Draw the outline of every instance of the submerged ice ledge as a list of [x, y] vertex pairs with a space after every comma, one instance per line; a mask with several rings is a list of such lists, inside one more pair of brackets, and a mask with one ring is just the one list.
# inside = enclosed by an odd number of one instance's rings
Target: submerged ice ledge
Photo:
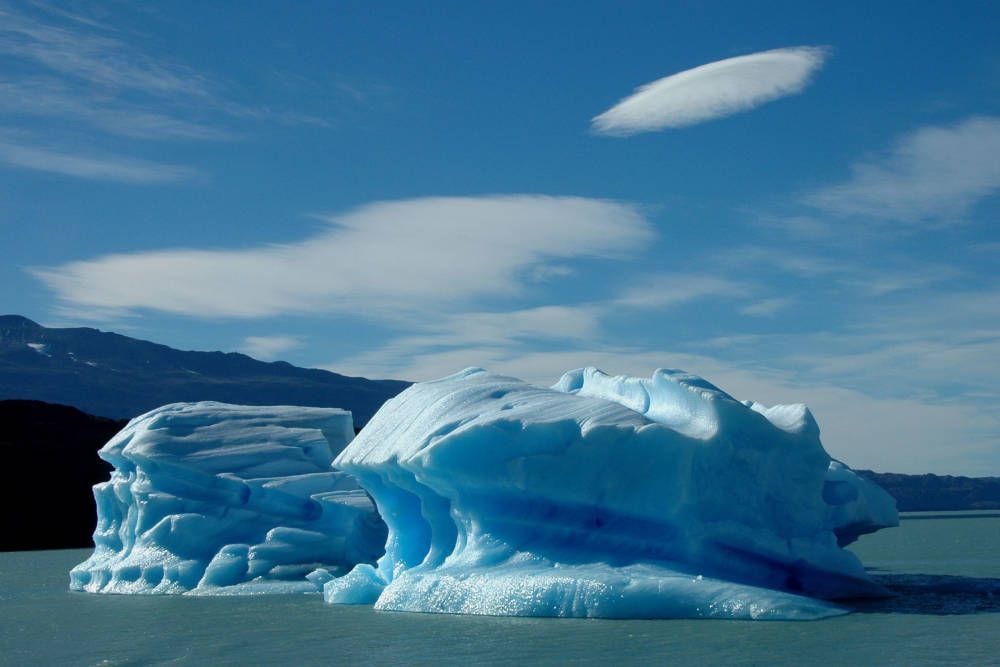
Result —
[[894, 501], [876, 486], [862, 480], [824, 451], [815, 420], [804, 406], [765, 407], [752, 402], [741, 403], [704, 380], [679, 371], [657, 370], [650, 379], [611, 377], [591, 368], [569, 372], [550, 390], [474, 368], [437, 381], [416, 384], [386, 404], [333, 464], [356, 477], [375, 500], [389, 530], [383, 558], [325, 583], [328, 602], [373, 604], [381, 609], [431, 612], [584, 617], [638, 617], [817, 618], [845, 612], [827, 599], [884, 595], [885, 590], [868, 576], [855, 556], [841, 548], [861, 534], [897, 523]]
[[359, 563], [373, 563], [382, 551], [387, 532], [370, 499], [351, 476], [331, 469], [331, 461], [354, 436], [351, 412], [337, 409], [280, 406], [256, 407], [206, 402], [170, 404], [135, 418], [98, 453], [115, 467], [110, 480], [94, 487], [98, 516], [93, 555], [70, 572], [70, 589], [99, 593], [168, 593], [219, 594], [317, 592], [325, 581]]

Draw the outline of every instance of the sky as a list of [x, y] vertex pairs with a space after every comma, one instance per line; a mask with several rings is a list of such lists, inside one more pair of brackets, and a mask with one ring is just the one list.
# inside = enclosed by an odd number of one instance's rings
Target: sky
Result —
[[648, 376], [657, 367], [681, 368], [705, 377], [739, 399], [810, 405], [829, 453], [855, 467], [909, 473], [1000, 475], [1000, 5], [993, 3], [754, 2], [439, 2], [0, 2], [0, 312], [22, 314], [48, 326], [91, 326], [186, 349], [232, 351], [365, 377], [427, 380], [475, 365], [549, 385], [568, 369], [593, 365], [609, 373]]

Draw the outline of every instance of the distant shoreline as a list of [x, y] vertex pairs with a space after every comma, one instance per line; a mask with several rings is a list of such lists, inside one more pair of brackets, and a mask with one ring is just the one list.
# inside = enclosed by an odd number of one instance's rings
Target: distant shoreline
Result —
[[971, 477], [929, 474], [911, 475], [896, 473], [879, 473], [868, 470], [855, 470], [858, 474], [878, 484], [895, 498], [899, 512], [930, 511], [955, 511], [1000, 510], [1000, 477]]
[[958, 511], [934, 511], [904, 512], [900, 513], [900, 520], [935, 520], [958, 519], [965, 519], [1000, 518], [1000, 512], [991, 510], [960, 510]]

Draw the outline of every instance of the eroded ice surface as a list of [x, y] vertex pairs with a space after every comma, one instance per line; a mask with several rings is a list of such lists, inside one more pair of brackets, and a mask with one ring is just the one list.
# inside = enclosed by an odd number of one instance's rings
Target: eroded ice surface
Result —
[[824, 498], [830, 506], [832, 523], [840, 545], [845, 546], [853, 542], [861, 535], [871, 533], [886, 527], [898, 526], [898, 515], [895, 499], [875, 483], [859, 476], [852, 470], [841, 462], [832, 460], [828, 469], [823, 491]]
[[703, 379], [677, 371], [659, 370], [649, 379], [610, 377], [594, 369], [571, 371], [549, 390], [473, 368], [443, 379], [414, 385], [386, 404], [335, 461], [335, 467], [354, 474], [375, 500], [389, 528], [386, 552], [375, 567], [361, 564], [346, 576], [325, 583], [326, 600], [333, 603], [373, 603], [381, 609], [455, 613], [592, 617], [818, 618], [844, 611], [825, 599], [884, 594], [854, 555], [838, 546], [863, 532], [895, 523], [895, 505], [859, 482], [847, 468], [834, 465], [820, 443], [817, 423], [803, 406], [766, 407], [737, 401]]
[[70, 571], [71, 589], [105, 593], [173, 593], [222, 594], [319, 591], [325, 581], [359, 563], [373, 563], [382, 553], [387, 531], [368, 496], [349, 475], [331, 470], [331, 461], [354, 437], [351, 412], [337, 409], [278, 406], [259, 407], [205, 402], [170, 404], [135, 418], [98, 453], [115, 467], [110, 480], [94, 487], [98, 516], [93, 556]]
[[[736, 401], [732, 397], [702, 378], [677, 370], [658, 369], [650, 379], [608, 375], [593, 367], [566, 372], [553, 388], [578, 395], [597, 397], [616, 402], [637, 411], [652, 420], [693, 436], [710, 439], [717, 428], [719, 416], [713, 407], [717, 400]], [[823, 500], [829, 506], [830, 521], [840, 547], [853, 542], [861, 535], [899, 524], [895, 500], [878, 485], [861, 477], [841, 462], [830, 459], [823, 485]], [[747, 399], [743, 405], [762, 415], [775, 427], [792, 434], [798, 434], [813, 447], [819, 445], [819, 428], [808, 408], [801, 404], [767, 406]]]

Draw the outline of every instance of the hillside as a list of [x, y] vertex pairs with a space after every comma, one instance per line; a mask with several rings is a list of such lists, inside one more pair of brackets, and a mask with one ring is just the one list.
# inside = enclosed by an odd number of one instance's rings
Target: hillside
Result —
[[941, 476], [932, 474], [910, 475], [891, 473], [878, 473], [867, 470], [857, 470], [858, 474], [877, 483], [897, 500], [897, 508], [901, 511], [944, 511], [967, 510], [991, 510], [1000, 509], [1000, 477], [973, 478], [960, 476]]
[[91, 485], [109, 478], [111, 467], [99, 458], [95, 452], [127, 422], [91, 416], [69, 406], [48, 404], [36, 401], [2, 400], [0, 404], [0, 455], [5, 463], [0, 493], [0, 550], [50, 549], [91, 546], [96, 514]]
[[180, 401], [215, 400], [240, 404], [287, 404], [351, 409], [357, 426], [362, 426], [384, 402], [408, 386], [408, 382], [348, 377], [324, 370], [300, 368], [284, 362], [265, 363], [239, 353], [181, 351], [166, 346], [90, 328], [47, 328], [19, 315], [0, 316], [0, 399], [29, 399], [74, 406], [86, 412], [116, 418], [131, 418], [163, 404]]

